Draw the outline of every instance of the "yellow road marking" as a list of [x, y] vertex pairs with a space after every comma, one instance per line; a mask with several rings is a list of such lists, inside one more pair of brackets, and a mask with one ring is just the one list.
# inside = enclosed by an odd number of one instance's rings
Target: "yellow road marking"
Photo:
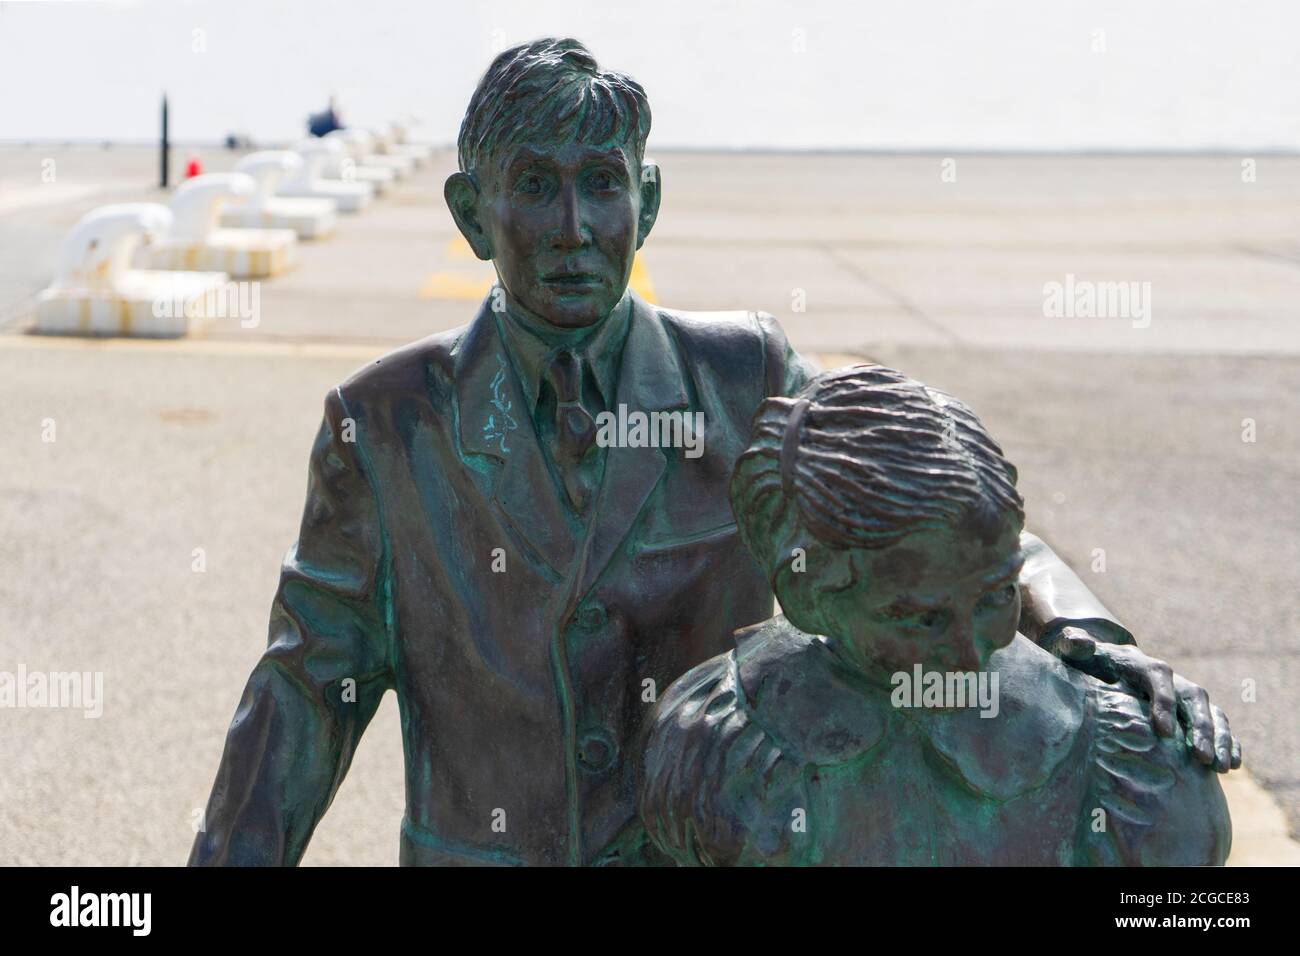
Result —
[[[221, 339], [187, 338], [138, 338], [84, 337], [69, 335], [0, 334], [0, 350], [44, 350], [154, 352], [158, 354], [181, 354], [261, 357], [266, 356], [319, 359], [348, 359], [364, 361], [382, 356], [405, 344], [397, 341], [344, 343], [326, 342], [289, 342], [269, 340], [242, 341]], [[844, 353], [811, 353], [825, 369], [863, 362], [865, 357]]]
[[495, 279], [442, 272], [433, 272], [428, 275], [418, 291], [418, 298], [422, 300], [439, 299], [445, 300], [476, 301], [482, 300]]
[[288, 342], [268, 340], [243, 341], [220, 339], [186, 338], [129, 338], [18, 334], [0, 336], [0, 350], [45, 350], [153, 352], [160, 354], [186, 354], [240, 356], [268, 356], [314, 358], [367, 359], [379, 357], [401, 346], [399, 341], [346, 343], [324, 342]]

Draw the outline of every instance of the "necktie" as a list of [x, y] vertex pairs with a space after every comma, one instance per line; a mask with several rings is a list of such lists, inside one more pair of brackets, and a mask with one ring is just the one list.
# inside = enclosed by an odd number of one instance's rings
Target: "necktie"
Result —
[[585, 512], [594, 484], [594, 467], [584, 466], [584, 461], [595, 440], [597, 428], [594, 419], [582, 403], [583, 370], [581, 361], [575, 353], [563, 348], [553, 358], [547, 370], [546, 378], [554, 393], [556, 401], [552, 447], [554, 457], [571, 504], [579, 514]]

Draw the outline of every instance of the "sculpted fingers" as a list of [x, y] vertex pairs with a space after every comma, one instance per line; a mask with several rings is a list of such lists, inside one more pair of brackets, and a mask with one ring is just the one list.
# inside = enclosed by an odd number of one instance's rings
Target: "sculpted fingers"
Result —
[[1185, 680], [1177, 678], [1178, 714], [1188, 731], [1188, 737], [1192, 750], [1203, 764], [1210, 765], [1215, 762], [1216, 732], [1214, 715], [1211, 709], [1208, 693], [1202, 688]]

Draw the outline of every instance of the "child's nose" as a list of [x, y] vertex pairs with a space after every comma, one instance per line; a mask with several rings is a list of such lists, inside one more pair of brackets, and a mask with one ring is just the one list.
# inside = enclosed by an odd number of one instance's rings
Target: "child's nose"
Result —
[[954, 626], [950, 638], [950, 645], [955, 666], [962, 670], [977, 670], [981, 667], [980, 651], [975, 636], [975, 632], [971, 622], [964, 622]]

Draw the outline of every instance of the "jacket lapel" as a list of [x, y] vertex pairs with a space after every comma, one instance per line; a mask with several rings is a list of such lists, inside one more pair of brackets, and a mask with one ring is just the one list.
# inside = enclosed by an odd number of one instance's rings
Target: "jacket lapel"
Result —
[[576, 537], [558, 498], [514, 371], [510, 365], [487, 299], [456, 349], [454, 375], [459, 436], [463, 454], [488, 456], [500, 464], [492, 469], [493, 499], [501, 520], [560, 578], [570, 566], [576, 553]]
[[[575, 603], [591, 589], [639, 516], [666, 467], [666, 456], [671, 450], [649, 447], [607, 448], [604, 475], [592, 512], [592, 520], [573, 598]], [[610, 410], [617, 415], [620, 403], [626, 405], [629, 413], [685, 409], [689, 404], [677, 348], [658, 313], [632, 292], [632, 299], [631, 321], [621, 363], [616, 401]]]

